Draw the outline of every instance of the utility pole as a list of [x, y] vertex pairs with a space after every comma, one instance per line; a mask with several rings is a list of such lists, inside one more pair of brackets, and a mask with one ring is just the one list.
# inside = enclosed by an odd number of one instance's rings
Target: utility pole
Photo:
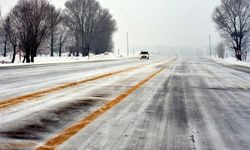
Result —
[[128, 32], [127, 35], [127, 57], [129, 57], [129, 41]]
[[209, 34], [209, 52], [211, 58], [212, 56], [211, 43], [211, 36]]

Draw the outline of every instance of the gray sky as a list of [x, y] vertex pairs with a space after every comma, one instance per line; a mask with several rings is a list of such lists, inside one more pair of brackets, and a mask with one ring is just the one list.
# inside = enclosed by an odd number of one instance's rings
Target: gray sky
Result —
[[[114, 36], [115, 46], [115, 50], [120, 49], [120, 51], [126, 51], [126, 33], [129, 32], [130, 49], [147, 48], [162, 48], [166, 47], [177, 48], [186, 48], [203, 49], [207, 48], [209, 34], [211, 34], [214, 43], [218, 43], [220, 39], [211, 18], [211, 15], [214, 9], [220, 2], [220, 0], [211, 0], [207, 1], [201, 0], [99, 0], [102, 6], [109, 9], [117, 21], [118, 31]], [[0, 0], [0, 5], [4, 14], [18, 1], [16, 0]], [[49, 0], [58, 7], [63, 7], [65, 0]]]

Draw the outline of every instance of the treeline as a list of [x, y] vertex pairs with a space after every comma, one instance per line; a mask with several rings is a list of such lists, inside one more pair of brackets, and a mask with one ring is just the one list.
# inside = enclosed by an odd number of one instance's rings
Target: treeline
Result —
[[34, 58], [40, 53], [44, 53], [48, 48], [52, 57], [56, 54], [62, 57], [62, 51], [66, 52], [70, 56], [89, 56], [90, 53], [98, 54], [112, 51], [113, 47], [112, 35], [117, 30], [116, 23], [108, 9], [102, 8], [97, 0], [69, 0], [65, 2], [65, 9], [57, 9], [47, 0], [19, 0], [17, 3], [6, 16], [1, 17], [0, 30], [0, 35], [1, 49], [5, 58], [8, 52], [12, 54], [12, 62], [14, 62], [17, 53], [23, 53], [23, 62], [28, 62], [26, 63], [34, 62]]

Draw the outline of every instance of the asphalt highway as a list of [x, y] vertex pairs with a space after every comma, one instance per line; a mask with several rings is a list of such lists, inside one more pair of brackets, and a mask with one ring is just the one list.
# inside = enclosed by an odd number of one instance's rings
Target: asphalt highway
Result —
[[239, 66], [222, 65], [208, 59], [197, 57], [191, 58], [187, 57], [161, 58], [154, 57], [149, 60], [143, 60], [135, 59], [81, 63], [73, 63], [42, 65], [36, 65], [12, 67], [0, 67], [0, 150], [28, 150], [32, 149], [43, 150], [50, 150], [54, 149], [63, 150], [150, 150], [250, 150], [250, 68]]

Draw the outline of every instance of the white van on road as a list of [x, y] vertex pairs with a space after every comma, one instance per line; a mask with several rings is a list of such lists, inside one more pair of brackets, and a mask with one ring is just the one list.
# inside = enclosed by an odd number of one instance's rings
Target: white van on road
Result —
[[141, 51], [140, 55], [140, 59], [149, 59], [149, 52], [147, 51]]

